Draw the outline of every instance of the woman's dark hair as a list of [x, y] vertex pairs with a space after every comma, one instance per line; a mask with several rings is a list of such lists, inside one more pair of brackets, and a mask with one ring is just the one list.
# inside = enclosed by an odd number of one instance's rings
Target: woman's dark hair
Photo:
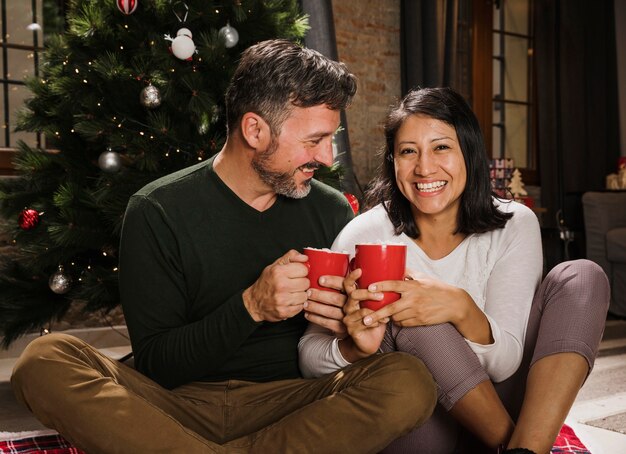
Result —
[[414, 239], [419, 237], [419, 232], [411, 210], [410, 203], [398, 188], [395, 174], [393, 153], [396, 133], [407, 118], [412, 115], [419, 114], [445, 122], [455, 129], [464, 159], [467, 173], [465, 189], [462, 194], [458, 216], [456, 233], [481, 233], [504, 227], [512, 213], [503, 213], [496, 208], [492, 198], [493, 194], [489, 176], [489, 166], [481, 130], [475, 115], [462, 96], [450, 88], [425, 88], [411, 90], [397, 105], [393, 106], [387, 117], [384, 127], [385, 145], [381, 153], [382, 159], [379, 175], [367, 193], [368, 205], [383, 203], [397, 234], [404, 233]]
[[225, 99], [226, 103], [227, 125], [229, 133], [237, 129], [241, 117], [247, 112], [253, 112], [263, 117], [270, 127], [273, 134], [278, 135], [283, 123], [294, 107], [310, 107], [325, 104], [331, 109], [336, 110], [345, 109], [350, 103], [357, 90], [356, 77], [348, 71], [344, 64], [331, 60], [316, 51], [286, 40], [267, 40], [254, 45], [244, 51], [228, 87]]

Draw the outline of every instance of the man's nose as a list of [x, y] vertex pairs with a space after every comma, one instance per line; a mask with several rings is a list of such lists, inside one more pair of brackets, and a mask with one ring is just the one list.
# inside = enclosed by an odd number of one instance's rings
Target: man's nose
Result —
[[318, 153], [313, 157], [316, 161], [324, 165], [329, 167], [333, 164], [334, 158], [333, 153], [332, 138], [328, 140], [324, 140], [319, 149]]

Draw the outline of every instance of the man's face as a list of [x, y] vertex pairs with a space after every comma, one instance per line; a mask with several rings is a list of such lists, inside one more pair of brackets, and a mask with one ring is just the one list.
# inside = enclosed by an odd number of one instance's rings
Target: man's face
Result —
[[262, 182], [271, 188], [275, 193], [292, 198], [304, 198], [310, 191], [310, 183], [315, 171], [320, 165], [331, 166], [333, 161], [332, 144], [332, 138], [339, 125], [339, 111], [330, 109], [323, 105], [305, 108], [294, 107], [289, 116], [283, 124], [279, 136], [271, 142], [267, 149], [263, 151], [258, 151], [251, 165], [259, 176]]

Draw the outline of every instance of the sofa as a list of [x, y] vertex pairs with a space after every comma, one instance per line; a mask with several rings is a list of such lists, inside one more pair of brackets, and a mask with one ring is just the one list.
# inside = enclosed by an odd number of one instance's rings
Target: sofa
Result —
[[609, 279], [611, 287], [611, 303], [608, 312], [619, 317], [626, 317], [626, 191], [609, 191], [605, 192], [588, 192], [582, 195], [582, 199], [586, 240], [586, 252], [587, 258], [599, 264], [605, 271]]

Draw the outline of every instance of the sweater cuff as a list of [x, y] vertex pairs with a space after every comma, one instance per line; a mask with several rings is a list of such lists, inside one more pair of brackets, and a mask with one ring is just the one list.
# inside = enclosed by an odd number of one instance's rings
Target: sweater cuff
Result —
[[348, 366], [352, 364], [345, 359], [341, 353], [338, 342], [339, 342], [339, 338], [334, 338], [331, 345], [330, 352], [332, 360], [339, 368], [343, 368]]
[[243, 290], [235, 295], [229, 299], [229, 306], [231, 307], [233, 316], [242, 323], [243, 327], [255, 328], [262, 324], [262, 321], [258, 322], [253, 319], [251, 315], [246, 308], [243, 299]]

